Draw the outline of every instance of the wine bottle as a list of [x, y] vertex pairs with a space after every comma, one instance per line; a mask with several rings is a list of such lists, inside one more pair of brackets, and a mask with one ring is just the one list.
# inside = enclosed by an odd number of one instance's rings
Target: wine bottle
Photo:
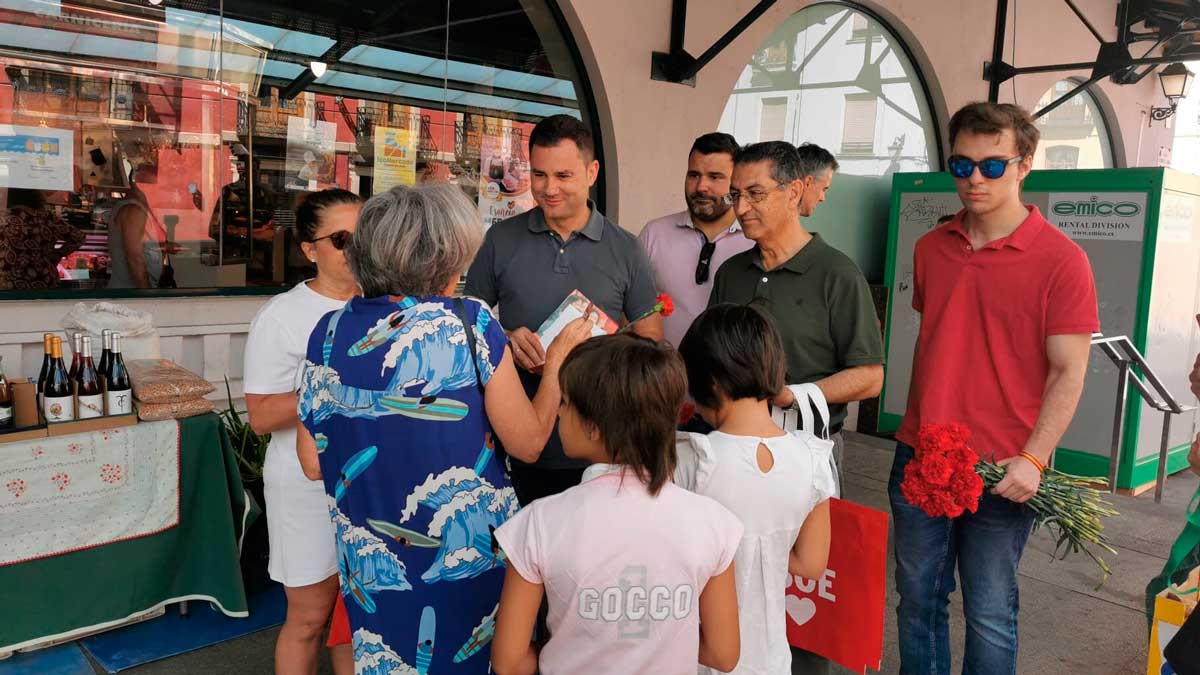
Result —
[[8, 430], [14, 428], [15, 424], [13, 401], [9, 382], [3, 371], [2, 362], [2, 357], [0, 357], [0, 430]]
[[99, 363], [97, 365], [97, 373], [102, 381], [106, 381], [107, 374], [109, 366], [109, 361], [111, 357], [111, 335], [113, 331], [110, 329], [103, 329], [102, 334], [102, 352]]
[[73, 348], [72, 361], [69, 373], [69, 377], [72, 382], [76, 380], [78, 373], [80, 361], [82, 333], [75, 332], [72, 337], [73, 339]]
[[105, 377], [107, 382], [106, 405], [108, 415], [123, 415], [132, 413], [132, 400], [131, 381], [121, 353], [121, 335], [114, 332], [111, 336], [112, 343], [109, 370]]
[[86, 419], [104, 416], [104, 407], [105, 397], [93, 362], [91, 336], [82, 336], [82, 352], [77, 376], [75, 380], [76, 386], [78, 409], [78, 419]]
[[42, 406], [44, 385], [48, 375], [52, 361], [52, 344], [54, 336], [52, 333], [44, 333], [43, 337], [44, 351], [44, 355], [43, 360], [37, 381], [37, 403], [40, 410]]
[[46, 421], [50, 423], [71, 421], [75, 419], [73, 394], [71, 381], [62, 357], [62, 338], [54, 337], [52, 343], [52, 362], [46, 381], [43, 396], [43, 413]]

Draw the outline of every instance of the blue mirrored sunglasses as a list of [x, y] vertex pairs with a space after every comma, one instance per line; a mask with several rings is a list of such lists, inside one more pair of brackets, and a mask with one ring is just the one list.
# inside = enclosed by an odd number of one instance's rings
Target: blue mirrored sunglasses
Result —
[[977, 165], [982, 176], [988, 179], [997, 179], [1003, 176], [1008, 166], [1021, 160], [1021, 156], [1009, 158], [988, 158], [977, 162], [962, 156], [950, 156], [947, 162], [948, 170], [957, 178], [969, 178]]

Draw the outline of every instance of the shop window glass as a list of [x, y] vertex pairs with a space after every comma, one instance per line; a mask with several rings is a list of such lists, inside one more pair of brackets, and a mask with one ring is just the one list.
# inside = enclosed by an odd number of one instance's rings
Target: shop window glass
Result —
[[112, 0], [0, 0], [0, 293], [83, 290], [99, 294], [131, 288], [190, 288], [287, 287], [311, 274], [292, 231], [296, 205], [310, 192], [337, 186], [367, 197], [392, 187], [439, 179], [457, 184], [479, 205], [480, 219], [489, 224], [532, 207], [526, 147], [529, 133], [539, 119], [562, 112], [591, 123], [587, 91], [575, 67], [574, 52], [546, 1], [388, 3], [287, 3], [282, 0], [123, 2]]

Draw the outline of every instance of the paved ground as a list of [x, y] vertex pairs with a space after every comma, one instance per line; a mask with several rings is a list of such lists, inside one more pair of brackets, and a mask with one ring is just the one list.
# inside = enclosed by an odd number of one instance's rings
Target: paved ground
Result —
[[[1052, 541], [1040, 533], [1031, 540], [1021, 567], [1021, 649], [1019, 671], [1022, 675], [1063, 675], [1071, 672], [1092, 675], [1121, 675], [1145, 673], [1146, 651], [1145, 623], [1141, 612], [1144, 585], [1160, 570], [1170, 545], [1182, 526], [1184, 510], [1200, 480], [1186, 472], [1170, 479], [1163, 505], [1154, 504], [1151, 493], [1138, 498], [1116, 497], [1115, 502], [1123, 516], [1110, 522], [1109, 529], [1119, 555], [1109, 561], [1114, 573], [1103, 588], [1094, 590], [1099, 577], [1091, 560], [1077, 557], [1063, 561], [1051, 561]], [[133, 675], [254, 674], [271, 672], [275, 629], [200, 651], [129, 671]], [[892, 459], [892, 443], [871, 437], [848, 434], [845, 474], [848, 498], [887, 512], [886, 482]], [[889, 568], [889, 595], [883, 673], [898, 673], [894, 608], [896, 601]], [[954, 672], [959, 672], [964, 626], [959, 599], [954, 595], [951, 610], [955, 658]], [[327, 662], [320, 672], [331, 673]]]

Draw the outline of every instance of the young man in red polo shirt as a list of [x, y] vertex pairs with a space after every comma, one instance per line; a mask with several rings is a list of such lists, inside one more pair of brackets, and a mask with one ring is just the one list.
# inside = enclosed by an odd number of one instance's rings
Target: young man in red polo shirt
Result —
[[[895, 524], [901, 673], [949, 674], [951, 663], [947, 605], [958, 568], [967, 627], [963, 673], [985, 675], [1016, 674], [1018, 635], [1018, 564], [1034, 520], [1024, 503], [1038, 491], [1042, 472], [1074, 414], [1086, 375], [1091, 334], [1099, 329], [1096, 293], [1090, 265], [1084, 251], [1045, 219], [1036, 207], [1021, 203], [1020, 185], [1031, 169], [1039, 133], [1027, 111], [1010, 104], [971, 103], [955, 113], [949, 125], [952, 154], [948, 161], [964, 210], [918, 240], [914, 254], [914, 308], [922, 315], [906, 414], [901, 426], [889, 490]], [[975, 451], [1007, 467], [1007, 477], [982, 499], [977, 512], [954, 519], [929, 517], [906, 502], [898, 488], [922, 424], [953, 422], [969, 426]]]

